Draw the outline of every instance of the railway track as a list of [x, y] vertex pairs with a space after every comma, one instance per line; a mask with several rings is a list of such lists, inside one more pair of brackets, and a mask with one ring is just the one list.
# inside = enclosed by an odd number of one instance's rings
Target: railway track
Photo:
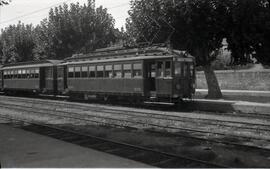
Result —
[[[195, 136], [189, 135], [185, 135], [177, 133], [170, 133], [173, 135], [181, 137], [186, 137], [194, 139], [202, 140], [207, 142], [220, 143], [237, 147], [241, 147], [245, 149], [247, 148], [252, 149], [258, 149], [266, 151], [270, 151], [270, 149], [263, 147], [246, 144], [242, 144], [229, 141], [226, 141], [218, 139], [211, 139], [203, 137], [206, 134], [219, 135], [227, 136], [228, 134], [224, 133], [220, 133], [211, 131], [201, 130], [189, 128], [168, 126], [169, 125], [163, 125], [150, 123], [146, 123], [141, 121], [135, 121], [118, 118], [117, 119], [110, 117], [106, 116], [102, 116], [94, 114], [91, 115], [83, 113], [81, 114], [70, 112], [74, 111], [74, 107], [72, 108], [68, 106], [69, 111], [62, 111], [60, 110], [65, 103], [58, 104], [59, 102], [52, 106], [52, 109], [43, 109], [39, 111], [33, 110], [33, 106], [39, 107], [38, 103], [39, 104], [44, 104], [44, 100], [27, 100], [27, 102], [32, 104], [32, 106], [20, 105], [9, 104], [5, 104], [1, 103], [3, 108], [5, 105], [7, 109], [15, 109], [21, 111], [44, 114], [56, 116], [61, 117], [70, 118], [79, 120], [86, 121], [93, 123], [106, 125], [113, 126], [131, 128], [138, 129], [137, 125], [144, 125], [161, 129], [166, 129], [189, 132], [190, 133], [196, 133]], [[243, 137], [233, 135], [230, 137], [239, 140], [240, 137], [242, 141], [250, 141], [250, 139], [255, 139], [259, 140], [270, 141], [268, 139], [260, 138], [253, 138], [246, 136], [241, 136]], [[133, 112], [131, 117], [134, 118], [139, 116], [145, 118], [156, 118], [154, 112], [147, 116], [140, 112]], [[105, 109], [101, 111], [101, 108], [96, 108], [91, 111], [102, 113], [112, 114], [117, 113], [114, 109]], [[76, 109], [87, 110], [89, 110], [89, 106], [82, 107], [84, 106], [77, 107], [75, 105]], [[118, 114], [123, 116], [127, 116], [127, 113], [131, 112], [118, 112]], [[168, 118], [168, 114], [165, 120], [175, 120], [176, 116]], [[157, 119], [165, 118], [165, 115], [158, 114], [158, 116], [160, 117]], [[184, 118], [177, 121], [189, 120], [188, 118]], [[109, 122], [105, 122], [104, 119], [110, 120]], [[203, 135], [198, 136], [198, 133], [203, 134]], [[125, 122], [125, 124], [121, 124], [120, 122]], [[113, 112], [105, 112], [109, 110]], [[215, 125], [219, 125], [215, 121]], [[233, 122], [236, 124], [241, 122]], [[264, 125], [264, 127], [268, 127], [268, 125]], [[254, 127], [254, 130], [256, 126], [253, 123]], [[59, 106], [56, 109], [55, 106]], [[266, 128], [265, 131], [269, 130]], [[261, 130], [263, 129], [258, 129]]]
[[[266, 118], [270, 119], [270, 112], [269, 114], [261, 113], [253, 113], [247, 112], [249, 113], [237, 112], [225, 112], [227, 113], [221, 112], [212, 112], [210, 111], [208, 112], [205, 111], [201, 113], [209, 115], [217, 114], [229, 117], [233, 117], [259, 118], [264, 119]], [[135, 108], [140, 109], [140, 108], [153, 110], [157, 110], [159, 111], [164, 109], [168, 112], [177, 112], [180, 110], [171, 105], [167, 105], [163, 107], [156, 105], [155, 106], [148, 104], [142, 104], [136, 105], [132, 104], [121, 104], [113, 103], [113, 107], [114, 105], [118, 106], [122, 107], [122, 106], [131, 108]], [[55, 106], [56, 105], [60, 105], [67, 106], [71, 108], [74, 107], [80, 107], [80, 109], [82, 105], [77, 106], [73, 105], [79, 102], [77, 101], [68, 101], [73, 104], [70, 106], [65, 103], [62, 102], [65, 101], [69, 98], [63, 97], [57, 97], [57, 98], [52, 96], [48, 97], [44, 96], [38, 97], [40, 96], [35, 96], [35, 102], [39, 102], [42, 103], [50, 101], [51, 104]], [[10, 100], [18, 101], [18, 99], [19, 99], [25, 102], [31, 103], [33, 98], [34, 97], [22, 97], [24, 96], [19, 97], [11, 96], [4, 96], [0, 94], [0, 97]], [[102, 105], [109, 106], [112, 104], [105, 102], [97, 102], [96, 106], [97, 105]], [[88, 106], [83, 105], [84, 108], [92, 108], [95, 106], [87, 105]], [[80, 102], [86, 103], [86, 104], [90, 102], [80, 100]], [[105, 108], [103, 109], [110, 110], [114, 110], [110, 108]], [[138, 113], [138, 111], [130, 111], [129, 109], [129, 112], [133, 112]], [[190, 101], [186, 100], [182, 103], [188, 102], [187, 103]], [[188, 111], [192, 111], [192, 108], [189, 108]]]
[[168, 153], [147, 148], [133, 145], [119, 142], [112, 140], [102, 138], [87, 134], [83, 134], [78, 132], [57, 127], [53, 127], [52, 125], [48, 125], [41, 123], [30, 121], [25, 119], [13, 118], [6, 116], [0, 115], [0, 118], [5, 120], [14, 127], [23, 129], [29, 131], [44, 135], [61, 140], [89, 148], [119, 156], [137, 161], [157, 167], [168, 168], [179, 168], [200, 167], [207, 168], [205, 167], [218, 168], [226, 168], [227, 166], [222, 165], [200, 160], [182, 156]]
[[[98, 108], [90, 105], [89, 106], [75, 105], [74, 104], [70, 105], [65, 103], [57, 102], [58, 103], [53, 103], [52, 109], [48, 108], [48, 110], [54, 110], [52, 111], [58, 110], [58, 111], [64, 108], [67, 110], [65, 111], [72, 113], [71, 111], [75, 109], [86, 112], [90, 110], [93, 111], [100, 113], [107, 114], [111, 114], [116, 115], [137, 117], [144, 118], [150, 118], [160, 120], [170, 120], [174, 122], [194, 122], [207, 125], [217, 127], [215, 126], [240, 129], [251, 131], [249, 130], [252, 130], [255, 132], [270, 132], [270, 125], [266, 124], [259, 123], [253, 122], [248, 122], [236, 120], [216, 119], [212, 119], [196, 117], [184, 117], [180, 115], [176, 115], [176, 113], [172, 114], [166, 113], [157, 112], [159, 113], [148, 113], [137, 111], [113, 109], [109, 108], [102, 107]], [[32, 105], [31, 107], [35, 106], [36, 107], [42, 106], [43, 103], [44, 105], [44, 101], [40, 100], [23, 100], [23, 102], [27, 102]], [[99, 116], [105, 118], [107, 118], [104, 116]], [[62, 111], [60, 111], [64, 113], [66, 112]], [[215, 134], [219, 134], [217, 133], [212, 133]], [[16, 100], [11, 100], [14, 101]]]
[[[209, 120], [203, 121], [203, 119], [195, 119], [186, 118], [186, 117], [179, 119], [179, 116], [173, 116], [159, 115], [151, 113], [150, 116], [147, 114], [139, 112], [132, 112], [132, 115], [131, 113], [127, 111], [119, 113], [114, 110], [109, 110], [92, 109], [90, 110], [95, 112], [94, 115], [84, 114], [86, 113], [80, 114], [83, 115], [79, 118], [83, 119], [85, 117], [105, 119], [116, 121], [120, 121], [118, 122], [124, 121], [130, 123], [146, 124], [146, 123], [142, 122], [138, 122], [124, 119], [125, 118], [116, 119], [109, 116], [97, 115], [97, 113], [102, 114], [115, 114], [123, 116], [127, 116], [135, 118], [144, 118], [144, 119], [148, 118], [149, 120], [153, 119], [164, 120], [162, 121], [184, 122], [188, 121], [190, 122], [194, 122], [197, 120], [196, 122], [203, 123], [210, 125], [229, 127], [242, 128], [250, 130], [261, 131], [269, 132], [269, 129], [266, 127], [270, 127], [270, 125], [254, 124], [250, 123], [240, 123], [242, 124], [249, 125], [253, 125], [253, 127], [247, 127], [239, 126], [239, 125], [240, 122], [223, 121], [217, 120]], [[209, 133], [211, 131], [197, 130], [190, 128], [183, 128], [170, 126], [166, 125], [167, 126], [158, 125], [151, 123], [147, 123], [147, 125], [149, 125], [155, 127], [165, 128], [179, 130], [185, 130], [190, 132]], [[74, 108], [69, 111], [64, 111], [58, 110], [62, 108], [63, 107], [58, 107], [57, 109], [43, 108], [42, 107], [43, 111], [54, 111], [50, 114], [55, 114], [55, 112], [63, 114], [68, 117], [71, 117], [70, 115], [74, 115], [72, 117], [79, 116], [81, 116], [77, 113], [72, 113], [72, 112]], [[9, 104], [5, 104], [1, 103], [3, 108], [4, 107], [9, 108], [13, 108], [13, 109], [17, 106], [19, 110], [26, 109], [25, 111], [32, 111], [30, 110], [34, 107], [32, 106], [20, 105]], [[227, 135], [229, 134], [223, 133], [211, 132], [212, 134]], [[245, 136], [241, 136], [242, 138], [246, 138], [250, 139], [250, 137]], [[75, 109], [81, 109], [85, 112], [85, 109], [80, 107]], [[35, 103], [31, 103], [36, 105], [35, 106], [35, 107], [39, 107], [40, 106]], [[260, 125], [264, 127], [265, 128], [258, 128], [258, 125]], [[226, 122], [230, 124], [220, 124]], [[238, 126], [234, 126], [232, 124], [238, 125]], [[256, 139], [262, 139], [260, 138], [253, 138]], [[230, 135], [233, 136], [235, 135]]]
[[[233, 120], [229, 120], [221, 119], [223, 120], [216, 119], [212, 119], [196, 117], [186, 117], [182, 116], [177, 112], [173, 112], [169, 111], [165, 113], [159, 112], [151, 113], [147, 112], [147, 113], [141, 111], [135, 110], [137, 111], [131, 110], [124, 110], [102, 107], [98, 107], [97, 109], [96, 105], [93, 106], [89, 104], [89, 105], [83, 104], [77, 105], [73, 103], [72, 104], [68, 104], [63, 102], [50, 102], [50, 104], [54, 107], [58, 107], [58, 109], [62, 109], [63, 108], [68, 109], [72, 109], [71, 110], [75, 108], [80, 110], [85, 111], [91, 110], [109, 114], [130, 115], [136, 116], [139, 117], [144, 117], [151, 116], [151, 118], [160, 119], [164, 119], [178, 121], [183, 122], [188, 121], [192, 122], [196, 121], [200, 123], [212, 124], [215, 125], [226, 127], [236, 127], [236, 128], [241, 125], [251, 125], [249, 126], [242, 127], [249, 130], [255, 130], [266, 131], [266, 132], [270, 131], [269, 126], [270, 128], [270, 125], [266, 124], [259, 123], [253, 122], [248, 122]], [[45, 103], [47, 104], [49, 102], [42, 100], [27, 100], [20, 98], [18, 99], [23, 99], [20, 101], [26, 102], [30, 104], [39, 104], [41, 105]], [[219, 112], [219, 115], [229, 117], [234, 117], [238, 116], [238, 112], [237, 114], [225, 113], [227, 114], [220, 114]], [[17, 98], [8, 98], [8, 100], [13, 101], [18, 101]], [[207, 114], [211, 115], [214, 113], [204, 112], [200, 112], [203, 114]], [[270, 115], [268, 115], [268, 116], [270, 120]], [[227, 123], [228, 124], [223, 124], [223, 123]]]

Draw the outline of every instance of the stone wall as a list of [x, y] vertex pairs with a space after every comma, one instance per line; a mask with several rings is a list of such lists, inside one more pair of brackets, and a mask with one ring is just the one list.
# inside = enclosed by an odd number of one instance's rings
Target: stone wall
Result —
[[[221, 89], [226, 90], [251, 90], [266, 91], [270, 91], [270, 70], [260, 70], [256, 71], [252, 70], [235, 70], [237, 71], [231, 70], [227, 70], [223, 71], [215, 71], [217, 77], [220, 85]], [[204, 73], [202, 72], [197, 72], [197, 88], [200, 89], [207, 89], [207, 86]]]

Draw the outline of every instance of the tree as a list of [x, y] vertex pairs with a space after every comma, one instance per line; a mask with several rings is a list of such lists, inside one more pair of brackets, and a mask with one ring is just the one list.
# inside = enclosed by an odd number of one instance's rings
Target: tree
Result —
[[20, 22], [16, 25], [11, 25], [4, 30], [2, 32], [0, 39], [1, 39], [2, 49], [2, 61], [5, 63], [15, 62], [22, 61], [29, 61], [33, 60], [33, 50], [35, 46], [34, 42], [33, 33], [33, 29], [34, 29], [32, 25], [25, 25]]
[[174, 48], [181, 50], [185, 50], [195, 57], [198, 65], [203, 66], [208, 86], [208, 98], [220, 98], [222, 95], [217, 79], [211, 66], [211, 62], [216, 59], [216, 54], [222, 45], [222, 41], [225, 35], [225, 22], [223, 17], [228, 13], [226, 6], [226, 1], [224, 2], [220, 0], [180, 0], [174, 3], [174, 1], [162, 0], [157, 1], [155, 0], [131, 0], [132, 7], [129, 13], [130, 17], [127, 21], [127, 30], [131, 37], [135, 37], [135, 41], [138, 42], [152, 38], [153, 42], [157, 43], [166, 41], [170, 34], [164, 37], [164, 33], [168, 28], [173, 27], [176, 31], [170, 40]]
[[263, 64], [270, 65], [270, 48], [269, 50], [270, 42], [270, 13], [269, 0], [230, 0], [233, 2], [228, 6], [230, 10], [228, 21], [227, 34], [226, 36], [228, 44], [228, 48], [232, 51], [232, 55], [234, 59], [234, 64], [245, 64], [249, 62], [251, 57], [256, 58], [259, 62]]
[[88, 4], [81, 5], [78, 3], [64, 4], [54, 8], [50, 9], [48, 18], [42, 20], [35, 28], [31, 25], [25, 25], [20, 22], [16, 25], [11, 25], [3, 30], [0, 39], [0, 46], [2, 53], [0, 53], [4, 61], [9, 63], [12, 62], [48, 59], [63, 59], [67, 57], [71, 57], [73, 53], [87, 53], [98, 48], [106, 47], [113, 42], [115, 42], [121, 34], [118, 30], [114, 28], [114, 18], [108, 13], [106, 8], [101, 7], [95, 8], [95, 0], [88, 0]]
[[52, 47], [51, 37], [51, 33], [49, 29], [47, 29], [48, 22], [45, 18], [39, 25], [37, 25], [34, 31], [34, 41], [36, 46], [33, 51], [34, 59], [37, 60], [42, 60], [48, 58], [54, 58], [52, 57], [56, 55], [51, 51], [54, 51], [50, 48]]
[[[1, 40], [0, 42], [0, 56], [3, 64], [5, 60], [3, 57], [3, 52], [4, 54], [3, 50], [4, 44]], [[8, 1], [4, 0], [0, 0], [0, 6], [7, 5], [9, 4], [10, 0]]]
[[37, 33], [36, 41], [37, 47], [35, 51], [35, 57], [45, 58], [44, 57], [46, 54], [48, 58], [61, 59], [72, 56], [72, 54], [77, 53], [87, 53], [97, 48], [107, 47], [107, 45], [111, 43], [116, 41], [116, 38], [114, 26], [114, 20], [111, 15], [107, 11], [107, 9], [102, 7], [95, 8], [95, 4], [93, 0], [89, 0], [87, 4], [81, 5], [77, 2], [76, 4], [72, 3], [69, 5], [65, 4], [50, 10], [48, 18], [42, 21], [40, 25], [36, 29], [36, 35]]

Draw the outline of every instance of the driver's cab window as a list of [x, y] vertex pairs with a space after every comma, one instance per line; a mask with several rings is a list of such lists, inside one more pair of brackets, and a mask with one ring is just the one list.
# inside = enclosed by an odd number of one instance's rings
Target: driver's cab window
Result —
[[164, 77], [164, 73], [163, 69], [164, 65], [164, 62], [160, 61], [162, 62], [157, 62], [157, 77]]
[[181, 62], [175, 62], [175, 75], [177, 76], [181, 76]]
[[171, 77], [172, 76], [171, 67], [171, 61], [166, 61], [165, 64], [165, 77]]
[[156, 76], [156, 67], [155, 63], [153, 64], [151, 64], [150, 67], [150, 76], [151, 78], [155, 78]]

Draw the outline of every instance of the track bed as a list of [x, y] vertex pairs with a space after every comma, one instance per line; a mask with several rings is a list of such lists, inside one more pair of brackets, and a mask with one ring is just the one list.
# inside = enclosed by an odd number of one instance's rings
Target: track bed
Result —
[[253, 118], [240, 116], [233, 114], [214, 114], [206, 112], [186, 112], [162, 111], [122, 107], [103, 105], [74, 103], [59, 101], [7, 97], [0, 100], [1, 108], [1, 114], [7, 116], [15, 118], [21, 118], [67, 129], [78, 131], [128, 144], [144, 147], [186, 157], [224, 166], [235, 167], [266, 167], [270, 165], [268, 158], [270, 156], [269, 143], [269, 119], [260, 117]]

